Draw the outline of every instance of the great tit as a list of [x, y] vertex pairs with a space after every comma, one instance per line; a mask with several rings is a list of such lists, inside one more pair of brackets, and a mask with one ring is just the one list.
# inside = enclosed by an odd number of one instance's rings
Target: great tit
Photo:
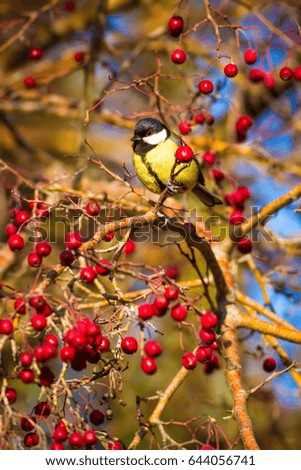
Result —
[[190, 190], [207, 206], [212, 206], [223, 203], [221, 199], [209, 191], [205, 186], [204, 178], [198, 160], [194, 157], [189, 165], [181, 163], [175, 166], [176, 160], [175, 153], [179, 146], [183, 145], [181, 138], [169, 130], [163, 123], [156, 119], [152, 118], [146, 118], [139, 121], [135, 126], [134, 135], [131, 140], [133, 141], [133, 164], [137, 175], [141, 182], [153, 193], [160, 193], [167, 188], [169, 193], [175, 194]]

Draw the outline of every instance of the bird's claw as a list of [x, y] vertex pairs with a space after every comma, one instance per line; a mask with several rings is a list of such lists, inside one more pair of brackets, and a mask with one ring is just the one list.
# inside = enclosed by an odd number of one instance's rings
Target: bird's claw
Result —
[[166, 186], [169, 193], [176, 195], [183, 191], [183, 188], [179, 185], [176, 184], [170, 180], [169, 179]]

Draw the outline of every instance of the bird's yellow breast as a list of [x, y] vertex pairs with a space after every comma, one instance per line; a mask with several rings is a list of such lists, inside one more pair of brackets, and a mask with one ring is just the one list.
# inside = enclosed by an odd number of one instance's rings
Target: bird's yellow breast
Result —
[[[162, 142], [143, 156], [133, 153], [133, 163], [137, 176], [146, 187], [151, 191], [155, 193], [161, 193], [167, 184], [171, 179], [171, 172], [175, 162], [175, 153], [178, 147], [177, 143], [170, 139], [165, 140], [167, 141]], [[187, 168], [182, 164], [177, 165], [174, 174], [179, 173], [174, 179], [174, 182], [179, 185], [188, 190], [194, 188], [198, 181], [199, 173], [199, 167], [197, 162], [192, 160]], [[184, 169], [180, 171], [183, 167]]]

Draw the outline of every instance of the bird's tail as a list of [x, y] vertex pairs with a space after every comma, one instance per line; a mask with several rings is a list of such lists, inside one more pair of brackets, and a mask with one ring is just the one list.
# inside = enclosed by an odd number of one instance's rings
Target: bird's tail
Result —
[[217, 196], [211, 192], [204, 186], [199, 183], [193, 188], [192, 192], [207, 206], [211, 207], [218, 204], [223, 204], [223, 201]]

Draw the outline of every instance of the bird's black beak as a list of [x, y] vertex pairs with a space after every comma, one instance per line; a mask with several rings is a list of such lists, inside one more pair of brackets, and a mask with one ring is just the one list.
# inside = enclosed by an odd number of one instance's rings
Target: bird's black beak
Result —
[[134, 142], [135, 141], [141, 140], [140, 139], [140, 137], [134, 135], [130, 140]]

